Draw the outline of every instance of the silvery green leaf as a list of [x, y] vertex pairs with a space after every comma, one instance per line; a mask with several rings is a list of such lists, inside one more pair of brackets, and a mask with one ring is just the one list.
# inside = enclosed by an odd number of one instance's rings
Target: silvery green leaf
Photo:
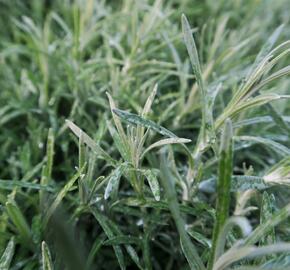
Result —
[[[270, 194], [266, 191], [264, 191], [262, 196], [262, 200], [260, 214], [260, 224], [262, 224], [267, 221], [267, 219], [271, 218], [275, 210], [275, 196], [272, 194]], [[262, 239], [260, 240], [260, 244], [263, 245], [272, 244], [276, 242], [275, 231], [273, 227], [272, 229], [268, 234], [264, 235]]]
[[147, 116], [147, 115], [150, 111], [151, 107], [157, 92], [158, 84], [155, 84], [153, 89], [151, 93], [147, 99], [147, 100], [143, 109], [141, 115], [143, 118]]
[[277, 154], [290, 156], [290, 149], [287, 147], [281, 144], [270, 139], [265, 138], [256, 136], [235, 136], [235, 140], [246, 141], [257, 143], [259, 143], [267, 146], [274, 150]]
[[177, 136], [170, 131], [163, 127], [150, 120], [145, 119], [138, 115], [124, 111], [117, 109], [115, 109], [112, 111], [124, 121], [130, 124], [135, 125], [140, 125], [147, 128], [154, 130], [156, 132], [161, 134], [162, 135], [173, 138], [177, 138]]
[[114, 164], [115, 162], [99, 145], [82, 130], [70, 120], [66, 120], [67, 125], [78, 138], [83, 137], [83, 142], [93, 151], [98, 155], [99, 155], [104, 159]]
[[144, 170], [143, 173], [145, 176], [148, 182], [153, 195], [156, 201], [159, 201], [160, 199], [160, 189], [159, 184], [156, 173], [154, 170], [148, 169], [146, 170]]
[[117, 191], [119, 186], [119, 181], [124, 169], [124, 166], [120, 165], [113, 171], [109, 177], [108, 183], [106, 187], [104, 195], [104, 199], [107, 200], [110, 196], [112, 194], [116, 194]]

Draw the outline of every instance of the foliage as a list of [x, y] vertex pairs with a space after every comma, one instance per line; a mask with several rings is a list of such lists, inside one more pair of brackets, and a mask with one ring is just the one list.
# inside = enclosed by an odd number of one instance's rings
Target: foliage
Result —
[[289, 218], [290, 151], [289, 138], [290, 123], [289, 90], [289, 9], [287, 0], [233, 1], [163, 0], [132, 0], [112, 1], [106, 0], [42, 1], [0, 0], [0, 128], [0, 269], [199, 269], [290, 269]]

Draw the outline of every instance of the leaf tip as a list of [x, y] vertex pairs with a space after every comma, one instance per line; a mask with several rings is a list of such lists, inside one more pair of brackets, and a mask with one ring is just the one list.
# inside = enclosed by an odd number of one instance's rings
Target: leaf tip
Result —
[[187, 20], [186, 16], [183, 12], [181, 16], [182, 20]]

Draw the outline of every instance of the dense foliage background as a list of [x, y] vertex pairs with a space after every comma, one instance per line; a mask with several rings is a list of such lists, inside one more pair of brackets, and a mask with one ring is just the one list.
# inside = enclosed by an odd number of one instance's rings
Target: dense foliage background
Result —
[[[289, 241], [289, 186], [290, 180], [289, 107], [289, 27], [290, 9], [288, 0], [201, 1], [195, 0], [136, 0], [69, 0], [42, 1], [0, 0], [0, 256], [0, 269], [137, 269], [225, 269], [229, 267], [235, 269], [290, 269], [289, 245], [280, 243]], [[226, 251], [232, 252], [218, 261]]]

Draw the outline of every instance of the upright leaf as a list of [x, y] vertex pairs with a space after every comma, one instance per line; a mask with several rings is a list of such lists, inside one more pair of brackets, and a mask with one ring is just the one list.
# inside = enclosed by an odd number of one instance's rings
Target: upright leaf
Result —
[[149, 113], [153, 102], [157, 92], [158, 84], [155, 84], [153, 90], [147, 99], [147, 100], [141, 114], [141, 115], [144, 119], [148, 114]]
[[[271, 218], [275, 210], [275, 205], [274, 207], [275, 199], [275, 198], [273, 194], [268, 194], [265, 190], [263, 193], [261, 207], [260, 220], [260, 224], [262, 224], [266, 222], [269, 218]], [[273, 227], [272, 229], [268, 234], [264, 235], [260, 242], [262, 244], [260, 245], [273, 244], [275, 243], [275, 231]]]
[[257, 56], [254, 63], [248, 73], [248, 75], [247, 77], [255, 70], [260, 62], [269, 54], [273, 47], [280, 35], [284, 27], [283, 23], [282, 25], [281, 25], [275, 29], [275, 30], [265, 43], [260, 51]]
[[216, 260], [216, 255], [217, 243], [219, 235], [229, 215], [230, 198], [231, 184], [232, 173], [233, 165], [233, 160], [232, 139], [233, 135], [232, 124], [230, 119], [228, 119], [225, 124], [222, 136], [220, 149], [219, 164], [218, 178], [217, 189], [216, 214], [216, 218], [214, 226], [213, 234], [212, 239], [212, 251], [209, 263], [209, 267], [211, 268]]
[[187, 50], [190, 59], [194, 74], [196, 78], [198, 84], [201, 89], [204, 100], [205, 102], [205, 94], [206, 96], [205, 90], [203, 84], [201, 69], [197, 51], [196, 45], [191, 32], [191, 28], [187, 19], [185, 15], [183, 13], [182, 16], [182, 26], [183, 36]]
[[[109, 239], [111, 239], [115, 237], [115, 235], [109, 224], [109, 220], [103, 215], [98, 212], [95, 208], [93, 208], [91, 209], [92, 213], [102, 228]], [[113, 248], [118, 261], [121, 269], [123, 270], [126, 269], [123, 252], [122, 251], [121, 247], [118, 245], [113, 245]]]
[[[52, 129], [49, 129], [48, 134], [46, 150], [46, 157], [47, 161], [46, 164], [43, 169], [41, 180], [41, 185], [47, 185], [50, 183], [52, 170], [53, 165], [54, 149], [54, 135]], [[45, 195], [44, 190], [40, 190], [40, 205], [43, 206], [44, 204], [45, 199], [44, 197]]]
[[52, 129], [49, 129], [48, 134], [46, 150], [47, 161], [43, 177], [43, 181], [40, 183], [44, 185], [49, 183], [51, 176], [52, 169], [53, 165], [54, 147], [54, 135]]
[[3, 270], [9, 270], [12, 259], [14, 255], [15, 249], [15, 242], [13, 236], [8, 243], [5, 250], [0, 259], [0, 269]]
[[[88, 187], [85, 177], [80, 177], [78, 181], [79, 192], [80, 198], [83, 203], [87, 203]], [[83, 141], [83, 132], [81, 132], [79, 139], [79, 143], [78, 147], [79, 149], [79, 163], [78, 168], [82, 168], [84, 165], [86, 160], [85, 159], [85, 145]]]
[[210, 101], [208, 97], [207, 92], [204, 85], [202, 73], [195, 42], [191, 32], [191, 28], [185, 15], [183, 13], [182, 18], [182, 27], [183, 35], [185, 43], [190, 60], [197, 83], [201, 91], [202, 101], [202, 123], [201, 143], [205, 143], [208, 139], [213, 141], [215, 137], [214, 133], [213, 122], [212, 112], [210, 106]]
[[43, 240], [41, 248], [42, 250], [42, 270], [52, 270], [54, 269], [53, 266], [50, 252], [48, 247], [46, 243]]
[[62, 201], [64, 197], [65, 197], [79, 177], [83, 177], [85, 175], [82, 175], [83, 172], [85, 168], [86, 164], [76, 172], [67, 183], [60, 191], [52, 203], [47, 210], [44, 217], [44, 226], [46, 226], [47, 222], [48, 222], [51, 216], [60, 204]]
[[130, 162], [130, 153], [128, 150], [128, 149], [125, 144], [124, 144], [122, 139], [120, 135], [112, 125], [110, 121], [107, 121], [107, 126], [110, 134], [113, 139], [114, 143], [118, 150], [121, 156], [123, 157], [124, 161]]
[[[273, 33], [269, 38], [257, 56], [255, 61], [248, 74], [249, 74], [256, 68], [259, 63], [271, 50], [273, 46], [279, 37], [283, 29], [284, 25], [280, 25]], [[277, 124], [279, 126], [285, 131], [288, 132], [290, 131], [290, 127], [289, 127], [281, 116], [271, 104], [267, 104], [266, 107], [268, 110], [270, 114], [273, 119]], [[283, 73], [289, 73], [289, 66], [287, 66], [287, 67], [275, 73], [264, 80], [256, 87], [260, 88], [274, 78], [280, 77], [284, 75]]]
[[205, 268], [201, 259], [198, 254], [197, 250], [190, 240], [190, 239], [185, 229], [185, 223], [181, 215], [177, 199], [177, 196], [173, 184], [173, 179], [169, 171], [169, 169], [166, 165], [166, 161], [164, 156], [162, 156], [161, 161], [161, 179], [162, 183], [171, 213], [176, 225], [179, 234], [181, 246], [184, 254], [188, 262], [191, 269], [205, 270]]
[[99, 156], [104, 159], [108, 162], [110, 162], [114, 164], [115, 162], [99, 145], [82, 130], [70, 120], [66, 120], [66, 122], [68, 126], [77, 137], [80, 138], [81, 135], [83, 138], [83, 142], [93, 151]]
[[118, 118], [113, 112], [117, 109], [113, 99], [109, 93], [108, 92], [106, 93], [109, 100], [110, 107], [113, 119], [113, 120], [118, 131], [118, 133], [124, 146], [124, 147], [129, 154], [130, 150], [129, 152], [129, 146], [125, 132], [122, 126], [121, 122]]
[[6, 207], [7, 213], [9, 217], [15, 226], [21, 238], [25, 241], [26, 245], [31, 246], [32, 242], [31, 233], [30, 228], [26, 219], [19, 207], [13, 199], [9, 199], [7, 203], [6, 202]]

